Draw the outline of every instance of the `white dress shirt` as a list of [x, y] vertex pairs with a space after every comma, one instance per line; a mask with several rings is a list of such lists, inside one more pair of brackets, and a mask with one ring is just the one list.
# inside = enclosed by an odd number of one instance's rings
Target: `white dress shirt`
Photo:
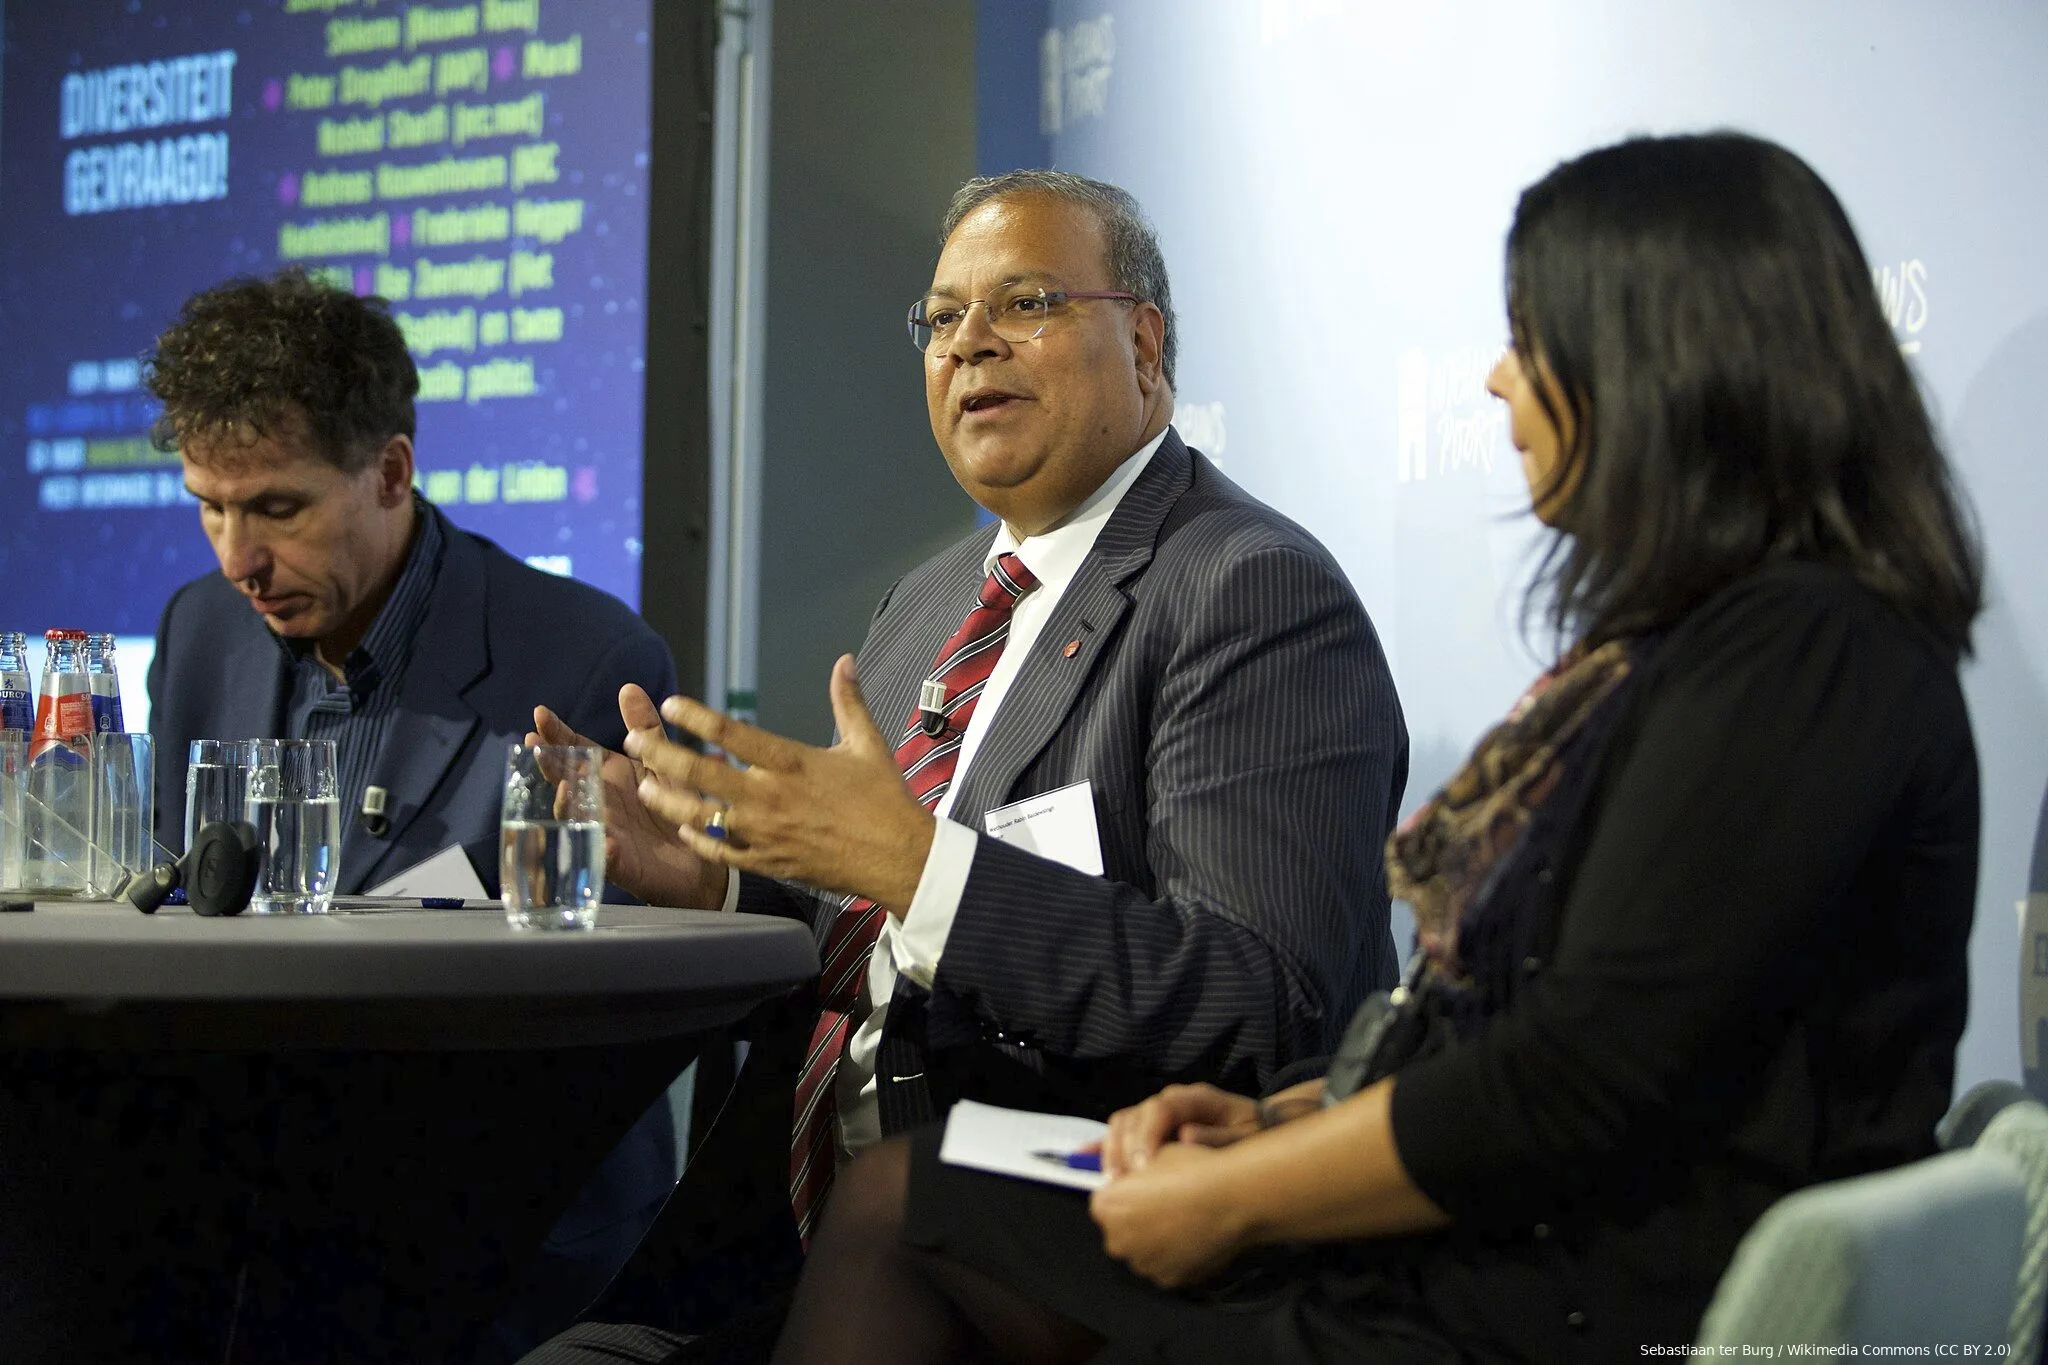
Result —
[[936, 807], [937, 829], [912, 902], [902, 920], [886, 915], [872, 956], [866, 982], [867, 1015], [851, 1039], [835, 1078], [841, 1140], [844, 1150], [855, 1151], [881, 1138], [875, 1074], [877, 1048], [898, 974], [930, 987], [963, 896], [978, 845], [979, 830], [948, 819], [954, 799], [996, 714], [1031, 648], [1109, 518], [1164, 439], [1164, 431], [1128, 459], [1062, 523], [1020, 542], [1007, 524], [1000, 526], [983, 562], [986, 575], [1001, 555], [1014, 552], [1038, 580], [1038, 586], [1020, 598], [1013, 610], [1008, 639], [962, 737], [954, 779]]

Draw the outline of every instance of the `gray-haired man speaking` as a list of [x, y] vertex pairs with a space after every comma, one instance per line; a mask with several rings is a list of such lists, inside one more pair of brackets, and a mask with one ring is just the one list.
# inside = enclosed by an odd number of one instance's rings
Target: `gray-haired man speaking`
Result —
[[[1408, 743], [1391, 680], [1367, 614], [1329, 554], [1306, 532], [1231, 484], [1172, 430], [1175, 336], [1168, 281], [1156, 240], [1128, 193], [1058, 172], [1025, 172], [967, 183], [954, 199], [931, 286], [910, 310], [935, 440], [962, 488], [999, 520], [903, 576], [879, 606], [857, 660], [841, 658], [829, 683], [841, 739], [828, 750], [801, 745], [671, 697], [660, 714], [749, 765], [739, 769], [666, 740], [650, 700], [629, 689], [622, 702], [634, 765], [612, 764], [614, 876], [650, 901], [801, 916], [816, 926], [824, 965], [817, 1022], [798, 1082], [792, 1194], [807, 1230], [841, 1154], [939, 1113], [955, 1097], [1102, 1114], [1176, 1081], [1200, 1079], [1251, 1092], [1294, 1059], [1330, 1050], [1357, 1002], [1395, 975], [1380, 854], [1405, 782]], [[823, 547], [820, 574], [866, 546]]]

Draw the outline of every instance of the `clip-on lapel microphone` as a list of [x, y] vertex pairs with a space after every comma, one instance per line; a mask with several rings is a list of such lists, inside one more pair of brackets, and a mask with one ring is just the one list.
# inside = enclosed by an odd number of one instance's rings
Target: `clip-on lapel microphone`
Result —
[[387, 812], [388, 802], [388, 791], [383, 786], [366, 786], [359, 818], [363, 828], [372, 837], [383, 837], [390, 828]]
[[921, 685], [920, 690], [917, 721], [918, 728], [929, 737], [936, 738], [944, 733], [949, 722], [945, 711], [946, 693], [944, 685], [940, 680], [927, 678]]

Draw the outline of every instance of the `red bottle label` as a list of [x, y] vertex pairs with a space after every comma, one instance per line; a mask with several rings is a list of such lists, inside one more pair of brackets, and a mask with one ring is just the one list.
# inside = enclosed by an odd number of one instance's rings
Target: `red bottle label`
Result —
[[31, 750], [31, 762], [61, 746], [83, 757], [87, 750], [88, 738], [93, 729], [91, 698], [87, 692], [53, 695], [46, 693], [39, 700], [34, 740]]

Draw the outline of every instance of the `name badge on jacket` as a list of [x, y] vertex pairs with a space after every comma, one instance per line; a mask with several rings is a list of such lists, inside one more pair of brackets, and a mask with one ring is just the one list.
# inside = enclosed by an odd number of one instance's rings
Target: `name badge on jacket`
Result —
[[1101, 846], [1092, 794], [1092, 780], [1085, 780], [989, 811], [984, 818], [988, 835], [1093, 876], [1103, 874]]

